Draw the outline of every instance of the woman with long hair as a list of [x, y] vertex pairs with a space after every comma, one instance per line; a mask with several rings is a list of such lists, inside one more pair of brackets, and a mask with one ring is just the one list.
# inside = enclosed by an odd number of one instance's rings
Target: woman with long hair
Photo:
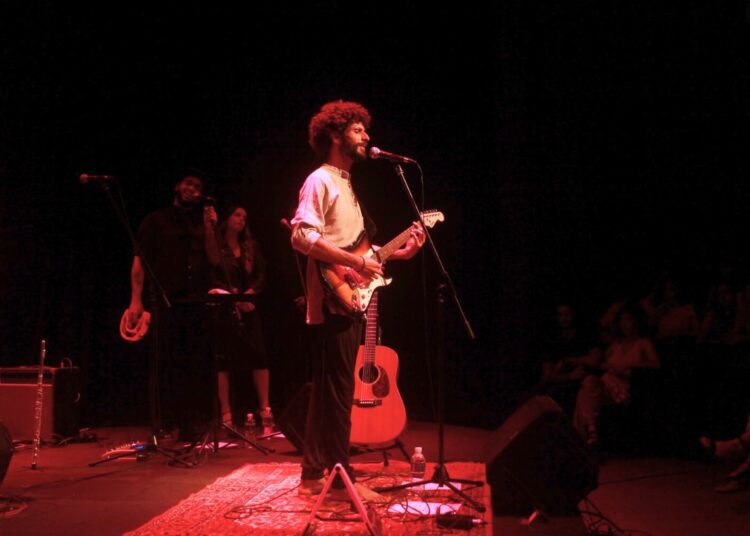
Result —
[[[270, 433], [274, 425], [269, 396], [270, 374], [260, 316], [254, 303], [249, 300], [221, 306], [217, 311], [215, 326], [215, 350], [218, 374], [218, 391], [223, 423], [230, 424], [234, 421], [230, 396], [230, 380], [232, 376], [245, 374], [251, 369], [259, 407], [258, 413], [265, 434]], [[247, 225], [247, 211], [241, 206], [231, 206], [218, 226], [218, 239], [220, 247], [220, 259], [214, 259], [214, 286], [232, 293], [257, 294], [261, 292], [265, 281], [265, 260]]]

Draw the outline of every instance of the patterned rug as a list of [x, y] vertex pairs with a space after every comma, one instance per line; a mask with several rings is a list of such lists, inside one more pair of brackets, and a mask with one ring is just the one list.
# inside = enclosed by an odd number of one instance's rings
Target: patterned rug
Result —
[[[300, 464], [280, 463], [265, 464], [248, 464], [217, 480], [127, 535], [132, 536], [177, 535], [275, 535], [302, 534], [317, 498], [298, 495]], [[384, 494], [390, 502], [371, 506], [384, 535], [461, 533], [492, 535], [489, 486], [478, 487], [465, 486], [463, 490], [470, 498], [486, 506], [487, 510], [483, 515], [461, 504], [456, 496], [451, 496], [449, 490], [401, 490]], [[369, 534], [350, 503], [326, 500], [320, 510], [314, 524], [314, 534]], [[358, 480], [370, 487], [387, 487], [407, 481], [409, 466], [406, 462], [391, 461], [389, 468], [379, 464], [354, 464]], [[470, 514], [485, 521], [470, 531], [442, 528], [438, 526], [435, 509], [445, 514], [455, 510], [461, 515]], [[451, 478], [485, 481], [484, 464], [458, 462], [446, 464]], [[427, 476], [431, 475], [433, 468], [428, 464]], [[434, 515], [425, 515], [428, 511], [429, 504]]]

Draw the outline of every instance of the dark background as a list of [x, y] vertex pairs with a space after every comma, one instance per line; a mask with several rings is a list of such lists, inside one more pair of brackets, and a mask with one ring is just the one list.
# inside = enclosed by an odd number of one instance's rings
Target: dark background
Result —
[[[681, 2], [671, 9], [626, 1], [504, 1], [479, 9], [314, 3], [305, 7], [208, 8], [190, 1], [171, 8], [110, 6], [92, 11], [42, 3], [2, 9], [0, 111], [0, 365], [31, 365], [37, 361], [39, 339], [47, 338], [50, 364], [68, 356], [82, 369], [84, 422], [95, 425], [146, 421], [144, 345], [126, 345], [117, 334], [117, 323], [129, 299], [130, 244], [99, 186], [77, 182], [80, 172], [116, 174], [133, 226], [149, 212], [169, 202], [180, 168], [196, 165], [210, 176], [210, 191], [224, 204], [235, 199], [249, 207], [251, 227], [269, 259], [271, 274], [263, 309], [272, 358], [273, 406], [282, 406], [305, 379], [304, 330], [290, 300], [300, 292], [293, 257], [279, 219], [291, 215], [302, 180], [316, 165], [306, 143], [306, 123], [324, 102], [340, 98], [363, 102], [372, 112], [371, 144], [418, 159], [424, 169], [426, 206], [442, 209], [446, 218], [433, 235], [475, 330], [477, 341], [470, 342], [451, 302], [446, 308], [447, 418], [451, 422], [496, 426], [538, 375], [538, 357], [532, 350], [558, 299], [573, 299], [586, 317], [594, 318], [625, 289], [646, 288], [663, 267], [680, 272], [699, 308], [718, 265], [729, 262], [741, 271], [747, 264], [749, 26], [746, 2]], [[411, 417], [431, 418], [430, 369], [435, 347], [435, 264], [426, 254], [427, 297], [423, 300], [419, 262], [389, 266], [396, 280], [380, 301], [385, 342], [401, 356], [401, 388]], [[413, 216], [389, 163], [365, 162], [355, 170], [355, 183], [380, 228], [380, 243], [407, 227]], [[418, 173], [408, 166], [409, 184], [419, 192]]]

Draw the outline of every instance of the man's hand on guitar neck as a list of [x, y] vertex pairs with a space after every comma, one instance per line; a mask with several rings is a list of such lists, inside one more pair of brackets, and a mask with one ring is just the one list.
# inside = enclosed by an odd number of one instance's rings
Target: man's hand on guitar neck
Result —
[[411, 235], [405, 245], [393, 253], [390, 258], [398, 260], [408, 260], [415, 256], [425, 243], [426, 237], [423, 227], [419, 222], [413, 222], [410, 234]]

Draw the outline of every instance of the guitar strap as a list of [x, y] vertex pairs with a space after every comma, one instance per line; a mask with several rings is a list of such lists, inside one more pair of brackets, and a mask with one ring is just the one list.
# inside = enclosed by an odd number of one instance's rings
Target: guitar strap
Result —
[[361, 244], [363, 240], [366, 236], [371, 245], [372, 243], [372, 238], [377, 232], [377, 227], [374, 222], [374, 221], [369, 215], [363, 205], [360, 202], [360, 208], [363, 216], [364, 230], [361, 232], [353, 243], [343, 247], [344, 250], [351, 251]]
[[360, 206], [362, 213], [364, 222], [365, 232], [367, 236], [371, 243], [373, 238], [377, 232], [377, 227], [374, 221], [370, 216], [363, 204], [360, 201]]
[[372, 239], [377, 233], [377, 227], [374, 221], [370, 216], [365, 206], [360, 199], [357, 190], [353, 181], [352, 181], [351, 185], [356, 197], [358, 203], [362, 212], [365, 230], [366, 235], [372, 245]]

